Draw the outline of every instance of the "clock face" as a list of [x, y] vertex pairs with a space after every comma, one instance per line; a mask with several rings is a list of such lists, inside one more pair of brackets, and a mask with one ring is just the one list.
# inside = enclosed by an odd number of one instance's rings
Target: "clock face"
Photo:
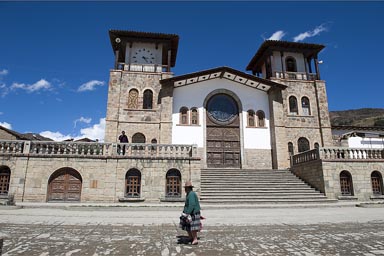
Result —
[[136, 50], [135, 50], [132, 56], [132, 61], [133, 63], [146, 64], [154, 64], [155, 62], [155, 55], [152, 51], [151, 49], [145, 48], [140, 48]]

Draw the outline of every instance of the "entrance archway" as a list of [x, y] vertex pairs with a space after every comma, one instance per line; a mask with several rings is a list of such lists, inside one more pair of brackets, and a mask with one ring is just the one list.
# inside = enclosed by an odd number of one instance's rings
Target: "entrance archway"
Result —
[[63, 168], [54, 172], [51, 176], [49, 180], [48, 188], [47, 201], [70, 201], [79, 202], [81, 197], [82, 181], [81, 175], [75, 170], [71, 168]]
[[0, 166], [0, 196], [4, 196], [8, 195], [9, 189], [10, 179], [10, 175], [11, 173], [9, 167], [5, 166]]
[[240, 142], [240, 127], [239, 108], [237, 103], [234, 98], [227, 94], [223, 93], [218, 93], [209, 98], [206, 105], [206, 130], [207, 166], [214, 168], [230, 167], [239, 169], [241, 161], [240, 157], [241, 153]]

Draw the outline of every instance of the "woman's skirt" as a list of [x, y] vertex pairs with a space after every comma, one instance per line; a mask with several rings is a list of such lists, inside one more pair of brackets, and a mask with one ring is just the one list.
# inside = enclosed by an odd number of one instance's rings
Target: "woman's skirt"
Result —
[[180, 217], [180, 222], [179, 226], [182, 230], [191, 231], [200, 231], [201, 226], [200, 217], [200, 212], [198, 212], [194, 214], [191, 214], [192, 220], [191, 222], [188, 222], [187, 218], [184, 217]]

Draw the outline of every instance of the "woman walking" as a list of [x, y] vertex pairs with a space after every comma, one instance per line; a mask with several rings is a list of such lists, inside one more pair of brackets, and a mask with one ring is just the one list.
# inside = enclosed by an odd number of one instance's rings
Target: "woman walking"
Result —
[[182, 215], [180, 218], [180, 226], [182, 229], [187, 231], [192, 245], [197, 245], [198, 243], [197, 234], [200, 230], [201, 226], [200, 219], [200, 206], [199, 201], [197, 195], [193, 190], [193, 186], [191, 182], [187, 181], [184, 186], [186, 194], [185, 204]]

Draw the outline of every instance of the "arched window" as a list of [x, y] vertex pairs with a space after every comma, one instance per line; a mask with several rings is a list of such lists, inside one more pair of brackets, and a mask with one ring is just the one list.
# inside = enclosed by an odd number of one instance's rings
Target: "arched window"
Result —
[[297, 67], [295, 58], [291, 57], [288, 57], [284, 60], [286, 60], [286, 71], [289, 72], [297, 72]]
[[145, 136], [141, 133], [135, 133], [132, 137], [132, 143], [145, 143], [146, 141], [146, 140]]
[[309, 142], [306, 138], [302, 137], [298, 139], [298, 151], [299, 153], [302, 152], [310, 150], [310, 146]]
[[288, 151], [290, 156], [294, 155], [294, 149], [293, 144], [294, 143], [290, 142], [288, 144]]
[[151, 140], [151, 144], [157, 144], [157, 138], [156, 140], [155, 138]]
[[129, 91], [128, 102], [128, 108], [131, 109], [138, 109], [138, 90], [134, 89], [132, 89]]
[[373, 171], [371, 175], [372, 190], [374, 195], [383, 195], [383, 185], [381, 173], [377, 171]]
[[183, 125], [188, 125], [188, 109], [187, 107], [184, 107], [180, 108], [180, 118], [179, 123]]
[[0, 195], [8, 195], [9, 189], [10, 179], [10, 175], [11, 173], [9, 168], [5, 166], [1, 166], [3, 167], [0, 167]]
[[182, 193], [181, 184], [181, 175], [179, 170], [175, 169], [171, 169], [167, 172], [166, 177], [166, 197], [181, 197]]
[[191, 108], [191, 124], [194, 125], [198, 125], [198, 109], [196, 108]]
[[254, 127], [256, 126], [255, 117], [255, 112], [252, 110], [248, 110], [247, 113], [247, 123], [248, 121], [247, 126], [250, 127]]
[[135, 169], [131, 169], [126, 173], [125, 182], [125, 195], [126, 197], [135, 198], [139, 198], [141, 195], [141, 174], [139, 170]]
[[152, 109], [153, 107], [153, 94], [151, 90], [148, 89], [144, 91], [143, 98], [143, 109]]
[[297, 100], [295, 96], [290, 96], [289, 99], [289, 110], [290, 114], [294, 114], [297, 115], [298, 113], [298, 109]]
[[257, 126], [260, 127], [265, 127], [265, 115], [263, 111], [259, 110], [258, 110], [256, 114], [257, 116], [257, 123], [258, 121]]
[[302, 97], [301, 101], [302, 105], [303, 116], [304, 115], [308, 116], [311, 115], [310, 106], [310, 102], [308, 98], [306, 97]]
[[314, 147], [315, 149], [319, 149], [320, 145], [319, 147], [319, 143], [315, 142], [317, 143], [314, 143]]
[[341, 195], [346, 196], [353, 196], [353, 191], [352, 178], [351, 174], [347, 171], [342, 171], [340, 174], [340, 181]]

